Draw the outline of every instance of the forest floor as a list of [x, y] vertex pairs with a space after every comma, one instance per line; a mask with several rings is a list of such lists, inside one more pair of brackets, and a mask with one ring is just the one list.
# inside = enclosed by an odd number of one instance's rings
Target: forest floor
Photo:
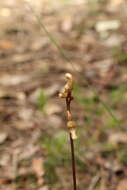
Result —
[[56, 1], [26, 1], [6, 0], [0, 3], [0, 106], [0, 190], [68, 190], [72, 189], [71, 163], [70, 154], [70, 150], [65, 120], [66, 116], [64, 100], [58, 99], [58, 93], [62, 88], [64, 84], [64, 74], [68, 72], [72, 73], [75, 79], [74, 90], [74, 100], [72, 103], [72, 109], [73, 115], [78, 125], [78, 138], [75, 143], [76, 155], [77, 185], [79, 190], [127, 190], [127, 120], [126, 116], [127, 108], [127, 37], [127, 25], [126, 2], [113, 0], [96, 2], [79, 0], [61, 1], [61, 4]]

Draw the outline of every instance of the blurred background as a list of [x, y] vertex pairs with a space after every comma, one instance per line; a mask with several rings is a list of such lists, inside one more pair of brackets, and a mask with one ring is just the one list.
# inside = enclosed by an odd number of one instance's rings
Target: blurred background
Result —
[[126, 116], [127, 108], [127, 35], [127, 2], [123, 0], [14, 0], [5, 0], [0, 2], [0, 190], [68, 190], [72, 189], [71, 162], [69, 139], [66, 127], [66, 113], [64, 100], [58, 98], [58, 93], [65, 83], [64, 74], [68, 72], [72, 73], [75, 79], [73, 95], [75, 100], [72, 103], [72, 111], [74, 118], [78, 125], [77, 132], [79, 138], [75, 141], [77, 180], [78, 190], [127, 190], [127, 120]]

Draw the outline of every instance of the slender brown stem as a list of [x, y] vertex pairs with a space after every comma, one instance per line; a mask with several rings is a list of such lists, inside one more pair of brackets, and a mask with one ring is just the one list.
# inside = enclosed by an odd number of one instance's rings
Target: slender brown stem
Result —
[[[70, 134], [70, 138], [71, 152], [72, 162], [72, 166], [73, 180], [73, 189], [76, 190], [77, 190], [76, 177], [76, 170], [75, 157], [74, 146], [74, 142], [72, 136], [72, 135], [73, 134], [69, 133]], [[71, 92], [67, 94], [69, 95], [66, 97], [66, 103], [67, 111], [69, 111], [71, 113], [70, 105], [73, 98], [71, 95]]]
[[73, 189], [76, 190], [77, 190], [76, 177], [76, 169], [75, 164], [76, 166], [75, 162], [75, 158], [74, 147], [74, 142], [72, 138], [71, 133], [70, 134], [70, 139], [71, 149], [72, 161], [72, 165], [73, 179]]

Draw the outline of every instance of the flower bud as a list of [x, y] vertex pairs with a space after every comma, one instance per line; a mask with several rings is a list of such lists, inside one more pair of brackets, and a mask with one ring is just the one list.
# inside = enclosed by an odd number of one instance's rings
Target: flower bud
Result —
[[70, 129], [71, 136], [73, 140], [77, 139], [76, 131], [73, 127], [72, 129]]
[[75, 129], [76, 127], [76, 122], [74, 121], [69, 121], [67, 122], [67, 126], [69, 129], [73, 129], [71, 128]]

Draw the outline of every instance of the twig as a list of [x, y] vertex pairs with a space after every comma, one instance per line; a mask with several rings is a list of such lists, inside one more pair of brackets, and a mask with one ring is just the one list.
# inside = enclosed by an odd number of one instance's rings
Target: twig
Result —
[[68, 72], [65, 76], [67, 80], [67, 82], [64, 87], [62, 92], [58, 94], [60, 98], [65, 98], [66, 100], [67, 117], [67, 127], [69, 130], [70, 141], [71, 149], [72, 162], [72, 166], [73, 182], [73, 189], [76, 190], [77, 190], [76, 177], [76, 168], [75, 159], [74, 144], [74, 140], [77, 138], [75, 130], [76, 126], [76, 124], [74, 120], [72, 118], [71, 109], [70, 104], [71, 106], [71, 102], [73, 99], [72, 95], [73, 83], [73, 79], [71, 74], [69, 73]]
[[74, 146], [74, 143], [70, 132], [70, 139], [71, 147], [72, 161], [72, 165], [73, 179], [73, 184], [74, 190], [78, 189], [77, 188], [76, 179], [76, 173], [75, 160]]
[[94, 176], [88, 188], [88, 190], [94, 190], [94, 188], [95, 188], [97, 184], [100, 179], [100, 175], [98, 174], [95, 176]]

